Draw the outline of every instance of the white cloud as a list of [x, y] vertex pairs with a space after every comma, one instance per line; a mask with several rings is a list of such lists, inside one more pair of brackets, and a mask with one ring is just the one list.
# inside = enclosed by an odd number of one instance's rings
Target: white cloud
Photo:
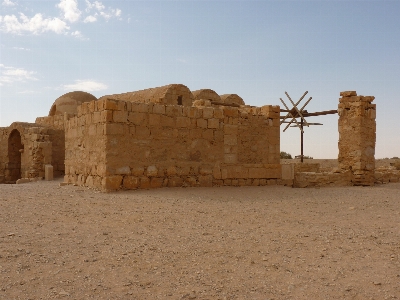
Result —
[[78, 9], [78, 5], [77, 0], [61, 0], [59, 4], [56, 6], [59, 8], [63, 11], [64, 15], [64, 19], [69, 21], [70, 22], [75, 22], [79, 20], [81, 13], [82, 12]]
[[116, 17], [120, 17], [122, 12], [120, 9], [117, 9], [113, 10], [113, 11]]
[[7, 15], [0, 18], [0, 30], [4, 32], [16, 34], [20, 34], [23, 32], [29, 32], [35, 34], [44, 33], [42, 32], [52, 31], [58, 34], [64, 33], [69, 28], [65, 22], [57, 18], [43, 18], [42, 14], [38, 13], [30, 19], [22, 13], [20, 13], [20, 20], [14, 15]]
[[78, 91], [76, 90], [90, 92], [104, 90], [108, 88], [108, 86], [102, 83], [91, 80], [76, 80], [75, 83], [62, 86], [64, 90], [69, 90]]
[[18, 47], [14, 47], [11, 49], [18, 50], [30, 51], [32, 50], [28, 48]]
[[9, 0], [4, 0], [2, 3], [3, 6], [14, 6], [17, 4]]
[[93, 16], [89, 15], [91, 16], [87, 16], [84, 20], [84, 23], [89, 23], [96, 22], [97, 20], [97, 18]]
[[84, 37], [82, 33], [79, 31], [75, 31], [71, 33], [71, 37], [72, 36], [79, 39], [84, 40], [88, 40], [88, 39]]
[[103, 17], [107, 22], [110, 18], [115, 17], [120, 17], [122, 13], [122, 10], [117, 8], [118, 9], [114, 9], [109, 7], [106, 9], [102, 2], [98, 1], [90, 2], [89, 0], [85, 0], [86, 4], [86, 12], [90, 12], [92, 9], [97, 11], [94, 15], [94, 16], [99, 15]]
[[11, 84], [18, 81], [19, 82], [29, 80], [38, 80], [33, 75], [37, 73], [33, 71], [28, 71], [22, 68], [7, 67], [2, 64], [0, 64], [0, 85], [9, 84]]
[[101, 11], [105, 9], [105, 6], [101, 3], [103, 2], [97, 1], [92, 2], [94, 3], [89, 2], [91, 1], [85, 0], [87, 7], [86, 6], [86, 11], [88, 12], [92, 9], [97, 9], [95, 10]]
[[[47, 32], [53, 32], [57, 34], [69, 34], [70, 30], [73, 31], [68, 23], [73, 23], [78, 21], [82, 14], [78, 7], [78, 0], [60, 0], [56, 7], [61, 10], [63, 17], [46, 17], [41, 13], [37, 13], [32, 17], [28, 17], [23, 13], [8, 15], [0, 15], [0, 31], [2, 32], [14, 34], [25, 34], [23, 33], [39, 34]], [[122, 10], [117, 8], [106, 7], [102, 2], [85, 0], [86, 2], [86, 11], [87, 13], [93, 10], [91, 14], [87, 14], [83, 21], [85, 23], [94, 23], [101, 17], [107, 21], [112, 18], [116, 18], [121, 20]], [[10, 6], [16, 4], [11, 0], [3, 0], [2, 5]], [[71, 32], [71, 36], [78, 37], [77, 31]], [[81, 33], [79, 37], [82, 37]]]

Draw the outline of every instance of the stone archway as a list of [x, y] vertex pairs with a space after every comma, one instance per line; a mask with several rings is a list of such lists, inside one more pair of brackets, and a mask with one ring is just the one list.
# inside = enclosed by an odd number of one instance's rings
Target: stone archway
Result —
[[8, 140], [8, 153], [7, 176], [6, 181], [11, 182], [15, 182], [21, 178], [21, 154], [20, 150], [24, 148], [21, 141], [21, 136], [20, 132], [16, 129], [11, 131]]

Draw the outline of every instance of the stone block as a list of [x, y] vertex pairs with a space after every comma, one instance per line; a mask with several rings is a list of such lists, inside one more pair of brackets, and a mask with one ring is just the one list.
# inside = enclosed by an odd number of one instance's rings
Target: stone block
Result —
[[53, 166], [48, 164], [46, 165], [45, 166], [45, 180], [49, 181], [53, 180]]
[[158, 168], [155, 166], [148, 166], [147, 169], [147, 176], [149, 177], [153, 177], [158, 175]]
[[205, 107], [203, 110], [203, 117], [204, 119], [208, 119], [213, 118], [214, 114], [214, 109], [211, 107]]
[[214, 129], [218, 129], [219, 127], [219, 119], [211, 118], [212, 119], [208, 119], [208, 128]]
[[169, 116], [161, 115], [160, 125], [164, 127], [175, 127], [175, 119], [173, 117]]
[[123, 123], [127, 122], [128, 118], [128, 113], [127, 111], [123, 111], [117, 110], [119, 111], [113, 111], [113, 122], [122, 123]]
[[197, 119], [197, 127], [202, 128], [206, 128], [208, 127], [208, 123], [206, 119], [199, 118], [201, 119]]
[[203, 130], [202, 135], [203, 138], [209, 141], [213, 141], [214, 137], [214, 131], [211, 129], [205, 129], [207, 130]]
[[224, 124], [224, 134], [229, 135], [237, 135], [238, 131], [238, 127], [239, 126], [235, 125]]
[[109, 176], [103, 177], [102, 182], [102, 188], [107, 191], [112, 191], [119, 190], [121, 186], [123, 177], [120, 175], [112, 175], [114, 176]]
[[176, 120], [176, 127], [181, 128], [186, 128], [190, 127], [191, 124], [190, 119], [191, 118], [185, 117], [177, 117]]
[[128, 121], [136, 125], [140, 125], [145, 126], [148, 124], [148, 114], [141, 112], [129, 112], [128, 115]]
[[199, 178], [199, 186], [206, 187], [212, 187], [213, 180], [213, 176], [211, 175], [200, 175]]
[[167, 105], [166, 108], [166, 112], [165, 112], [167, 116], [172, 117], [178, 117], [183, 116], [183, 113], [182, 106], [174, 105]]
[[148, 113], [151, 106], [145, 103], [132, 103], [131, 106], [131, 111], [133, 112]]
[[152, 111], [153, 113], [160, 114], [165, 114], [165, 105], [158, 104], [154, 104]]
[[16, 182], [16, 184], [20, 184], [32, 182], [31, 181], [29, 178], [20, 178], [22, 179], [18, 179]]
[[167, 176], [175, 176], [177, 174], [177, 170], [175, 166], [169, 166], [167, 169]]
[[267, 178], [267, 169], [263, 168], [249, 168], [249, 177], [252, 178], [259, 178], [257, 179], [263, 178]]
[[149, 125], [152, 126], [159, 126], [161, 121], [161, 115], [159, 114], [149, 114], [148, 118], [149, 122]]
[[282, 171], [282, 179], [285, 180], [289, 180], [294, 179], [294, 164], [283, 164], [281, 165]]
[[149, 138], [150, 136], [150, 129], [144, 126], [136, 126], [135, 133], [135, 135], [139, 138]]
[[123, 135], [124, 133], [124, 124], [107, 123], [103, 125], [103, 131], [105, 135]]
[[219, 108], [215, 108], [214, 111], [214, 118], [221, 119], [225, 118], [224, 117], [223, 110]]
[[139, 177], [131, 176], [125, 176], [123, 179], [123, 187], [126, 189], [137, 189], [140, 185], [140, 181]]
[[116, 169], [115, 174], [120, 175], [127, 175], [131, 174], [131, 172], [129, 166], [122, 166], [124, 167], [120, 167]]
[[151, 188], [160, 188], [164, 185], [163, 184], [164, 179], [162, 178], [156, 177], [152, 177], [154, 178], [151, 178], [150, 184]]
[[225, 117], [238, 117], [239, 113], [238, 115], [238, 108], [236, 108], [225, 106], [223, 109], [223, 113]]
[[168, 179], [168, 187], [181, 187], [183, 184], [183, 179], [180, 177], [172, 177]]
[[340, 96], [342, 97], [346, 97], [357, 96], [357, 95], [356, 91], [342, 91], [341, 93], [340, 91]]
[[[108, 99], [105, 99], [103, 103], [103, 105], [104, 109], [109, 110], [118, 110], [118, 105], [117, 101], [112, 100]], [[84, 102], [83, 104], [85, 104]]]
[[224, 154], [224, 162], [228, 164], [236, 164], [237, 162], [237, 154]]
[[143, 189], [149, 189], [151, 187], [150, 183], [150, 179], [147, 177], [143, 176], [141, 177], [140, 178], [140, 188]]
[[227, 145], [237, 145], [237, 135], [229, 135], [225, 134], [224, 137], [224, 144]]

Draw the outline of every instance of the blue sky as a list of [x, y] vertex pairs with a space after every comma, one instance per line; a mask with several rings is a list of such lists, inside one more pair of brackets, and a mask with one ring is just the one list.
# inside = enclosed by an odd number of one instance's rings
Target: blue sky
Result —
[[[356, 90], [359, 95], [374, 95], [377, 106], [377, 137], [376, 158], [400, 156], [400, 137], [397, 116], [400, 111], [400, 17], [400, 1], [189, 1], [113, 1], [67, 0], [37, 1], [0, 0], [0, 126], [8, 126], [14, 121], [34, 122], [37, 116], [46, 116], [55, 99], [69, 91], [84, 90], [98, 97], [107, 94], [132, 91], [174, 83], [186, 84], [191, 90], [210, 88], [220, 94], [235, 93], [241, 96], [247, 104], [260, 106], [268, 104], [281, 105], [279, 98], [286, 100], [286, 90], [295, 102], [307, 90], [313, 99], [307, 107], [309, 112], [336, 109], [340, 91]], [[318, 158], [337, 158], [337, 115], [309, 118], [309, 122], [320, 122], [325, 125], [305, 128], [305, 154]], [[296, 155], [300, 154], [300, 131], [296, 128], [291, 128], [281, 134], [281, 150]]]

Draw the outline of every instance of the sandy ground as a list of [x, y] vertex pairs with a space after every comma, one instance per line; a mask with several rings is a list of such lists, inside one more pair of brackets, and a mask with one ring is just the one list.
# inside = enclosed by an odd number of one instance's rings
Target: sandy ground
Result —
[[106, 194], [75, 186], [59, 187], [59, 181], [0, 186], [0, 299], [272, 299], [400, 299], [400, 183], [368, 187], [353, 187], [310, 189], [295, 189], [280, 186], [200, 188], [170, 188], [119, 192]]

